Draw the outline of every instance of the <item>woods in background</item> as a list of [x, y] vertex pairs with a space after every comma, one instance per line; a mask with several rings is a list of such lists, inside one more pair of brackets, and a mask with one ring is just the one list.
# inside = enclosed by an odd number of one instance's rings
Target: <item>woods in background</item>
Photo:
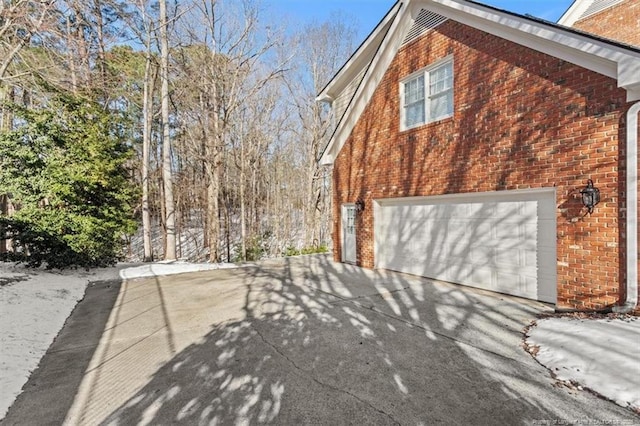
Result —
[[[169, 4], [165, 0], [128, 2], [117, 0], [50, 1], [2, 0], [0, 7], [0, 208], [0, 252], [29, 257], [43, 251], [42, 241], [68, 249], [67, 259], [84, 259], [81, 264], [97, 264], [115, 259], [116, 248], [126, 235], [128, 257], [143, 260], [186, 258], [192, 260], [235, 261], [314, 250], [330, 242], [330, 174], [316, 162], [334, 127], [326, 106], [315, 102], [315, 97], [353, 50], [354, 29], [341, 18], [292, 30], [256, 1], [221, 1], [193, 0]], [[103, 252], [87, 243], [91, 241], [111, 248]], [[60, 124], [54, 129], [41, 124], [47, 120]]]

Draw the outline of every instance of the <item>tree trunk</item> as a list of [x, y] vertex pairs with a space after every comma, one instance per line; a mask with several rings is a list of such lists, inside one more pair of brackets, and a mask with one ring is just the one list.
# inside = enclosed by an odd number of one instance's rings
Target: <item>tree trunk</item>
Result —
[[[213, 163], [208, 174], [207, 201], [208, 241], [209, 247], [209, 262], [219, 262], [219, 250], [218, 246], [219, 234], [219, 189], [220, 187], [218, 167]], [[217, 162], [217, 153], [212, 155], [213, 161]]]
[[[218, 262], [220, 257], [219, 250], [220, 224], [219, 198], [220, 190], [220, 166], [221, 162], [220, 157], [221, 154], [218, 141], [219, 137], [218, 122], [214, 108], [214, 113], [207, 116], [204, 135], [205, 141], [205, 167], [207, 175], [207, 208], [206, 212], [207, 222], [207, 244], [209, 247], [209, 262]], [[212, 89], [214, 100], [216, 95], [215, 89]]]
[[240, 145], [240, 170], [239, 185], [240, 207], [240, 217], [241, 239], [241, 257], [243, 261], [247, 261], [246, 235], [245, 192], [245, 167], [244, 142], [241, 138]]
[[[67, 59], [69, 70], [71, 82], [71, 89], [74, 94], [77, 94], [77, 89], [78, 83], [76, 66], [75, 59], [74, 49], [70, 49], [70, 45], [67, 49]], [[71, 17], [67, 15], [66, 21], [66, 25], [68, 41], [69, 46], [71, 43], [72, 36], [71, 21]]]
[[144, 262], [149, 262], [153, 261], [153, 252], [151, 236], [151, 223], [149, 207], [149, 170], [150, 154], [151, 136], [153, 116], [153, 96], [155, 79], [157, 70], [152, 66], [150, 52], [150, 42], [148, 39], [143, 94], [143, 149], [142, 172], [142, 213], [143, 233], [144, 255]]
[[107, 87], [106, 56], [104, 26], [103, 14], [102, 13], [103, 6], [100, 0], [95, 0], [94, 9], [96, 25], [95, 29], [97, 38], [97, 44], [98, 52], [97, 50], [98, 67], [100, 75], [99, 88], [100, 93], [103, 98], [102, 100], [107, 106], [109, 101], [108, 100], [109, 94], [106, 89]]
[[[13, 101], [14, 94], [14, 90], [13, 86], [7, 86], [0, 80], [0, 132], [7, 132], [12, 130], [13, 124], [13, 113], [7, 108], [4, 105], [5, 100]], [[0, 215], [9, 217], [11, 201], [8, 194], [0, 194]], [[0, 253], [5, 253], [11, 249], [11, 240], [5, 239], [0, 239]]]
[[160, 33], [161, 55], [160, 73], [161, 75], [161, 109], [163, 129], [162, 171], [163, 173], [164, 195], [165, 212], [166, 216], [165, 221], [166, 246], [165, 247], [165, 260], [176, 260], [176, 254], [175, 211], [171, 164], [171, 141], [169, 117], [169, 85], [168, 62], [169, 51], [167, 29], [168, 25], [167, 16], [166, 0], [160, 0], [159, 4], [160, 8]]
[[[211, 126], [211, 130], [206, 140], [206, 148], [205, 155], [209, 174], [208, 179], [207, 202], [208, 233], [209, 241], [209, 262], [219, 262], [220, 258], [219, 248], [220, 228], [220, 216], [219, 199], [221, 183], [220, 182], [220, 173], [222, 149], [222, 139], [220, 131], [220, 103], [217, 82], [215, 78], [210, 88], [211, 109], [207, 113], [207, 132], [209, 132], [209, 126]], [[216, 67], [216, 63], [217, 47], [215, 29], [215, 11], [216, 1], [211, 1], [210, 8], [211, 56], [210, 67]], [[216, 69], [212, 68], [212, 75], [217, 75]]]

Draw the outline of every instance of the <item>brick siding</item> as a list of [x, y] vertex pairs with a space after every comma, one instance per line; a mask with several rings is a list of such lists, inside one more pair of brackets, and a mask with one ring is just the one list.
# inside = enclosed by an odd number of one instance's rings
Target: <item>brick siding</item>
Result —
[[574, 28], [589, 32], [638, 47], [640, 46], [640, 3], [636, 0], [629, 0], [606, 9], [598, 13], [589, 16], [574, 23]]
[[[341, 260], [340, 205], [363, 198], [366, 209], [357, 218], [357, 264], [373, 268], [373, 199], [548, 187], [556, 187], [558, 307], [566, 308], [597, 309], [617, 303], [624, 281], [624, 222], [618, 208], [624, 206], [624, 159], [626, 95], [612, 79], [453, 21], [448, 21], [399, 51], [335, 162], [333, 175], [334, 195], [333, 212], [334, 258]], [[399, 81], [410, 74], [450, 54], [454, 59], [454, 117], [402, 132], [399, 128]], [[579, 192], [590, 178], [601, 191], [602, 201], [590, 216], [582, 206]]]

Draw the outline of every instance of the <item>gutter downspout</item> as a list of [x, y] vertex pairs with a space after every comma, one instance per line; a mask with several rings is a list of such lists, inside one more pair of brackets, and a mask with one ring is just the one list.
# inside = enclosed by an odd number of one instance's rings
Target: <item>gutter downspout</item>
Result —
[[626, 285], [626, 299], [623, 305], [613, 307], [613, 312], [620, 313], [627, 313], [632, 311], [636, 308], [638, 299], [638, 183], [638, 115], [640, 112], [640, 102], [636, 102], [627, 112], [626, 153], [626, 202], [627, 206], [626, 223], [626, 270], [627, 274]]

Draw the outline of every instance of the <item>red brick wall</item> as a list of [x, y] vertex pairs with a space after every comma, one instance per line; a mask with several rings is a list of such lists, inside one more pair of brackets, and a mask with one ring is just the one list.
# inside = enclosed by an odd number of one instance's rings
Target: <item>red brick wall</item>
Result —
[[628, 0], [578, 21], [572, 26], [578, 29], [593, 33], [605, 37], [623, 42], [631, 45], [640, 46], [640, 3], [636, 0]]
[[[615, 80], [452, 21], [448, 21], [400, 50], [335, 162], [333, 175], [334, 183], [333, 223], [335, 260], [341, 260], [340, 233], [340, 205], [361, 198], [367, 203], [357, 222], [357, 264], [373, 268], [373, 199], [396, 197], [548, 187], [557, 187], [558, 306], [592, 309], [614, 304], [619, 298], [623, 274], [619, 268], [625, 251], [618, 208], [624, 201], [623, 173], [624, 115], [628, 107], [623, 90], [617, 89]], [[450, 54], [454, 59], [454, 117], [403, 132], [399, 130], [399, 80]], [[600, 189], [602, 200], [592, 215], [585, 215], [579, 192], [590, 177]]]

